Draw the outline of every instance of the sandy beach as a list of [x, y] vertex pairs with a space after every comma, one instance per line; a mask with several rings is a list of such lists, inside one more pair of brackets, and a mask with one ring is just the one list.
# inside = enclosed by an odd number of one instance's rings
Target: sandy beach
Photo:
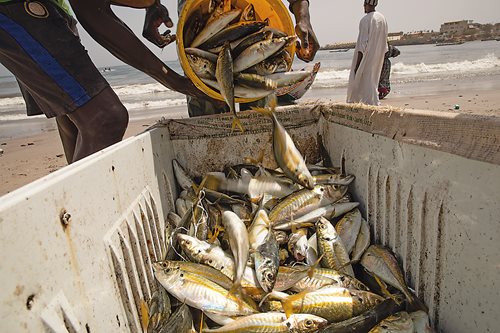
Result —
[[[0, 148], [4, 151], [0, 157], [0, 173], [3, 179], [0, 183], [0, 196], [16, 189], [65, 166], [66, 162], [57, 130], [53, 128], [40, 134], [0, 140]], [[396, 93], [389, 95], [387, 99], [382, 101], [382, 105], [389, 105], [405, 109], [420, 109], [442, 111], [464, 112], [500, 116], [500, 95], [497, 90], [472, 90], [448, 92], [437, 95], [430, 95], [408, 96]], [[155, 123], [157, 118], [149, 118], [141, 120], [132, 120], [126, 132], [125, 137], [136, 135]], [[305, 94], [304, 101], [327, 99], [335, 101], [344, 102], [341, 98], [322, 96], [309, 97]], [[456, 103], [460, 106], [460, 110], [453, 110]], [[178, 111], [175, 116], [188, 116]]]

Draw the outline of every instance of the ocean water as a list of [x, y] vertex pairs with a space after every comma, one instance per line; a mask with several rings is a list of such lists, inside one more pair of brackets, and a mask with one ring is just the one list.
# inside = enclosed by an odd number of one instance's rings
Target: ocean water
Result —
[[[400, 46], [401, 56], [392, 59], [392, 69], [391, 82], [395, 85], [403, 85], [418, 82], [425, 82], [437, 86], [441, 80], [450, 80], [468, 77], [477, 77], [477, 82], [494, 77], [500, 77], [500, 42], [494, 41], [481, 42], [477, 41], [460, 45], [442, 46], [438, 47], [434, 45]], [[185, 96], [176, 92], [171, 91], [143, 73], [129, 66], [113, 66], [110, 70], [102, 73], [129, 111], [132, 120], [145, 117], [155, 117], [162, 114], [168, 117], [168, 111], [174, 108], [179, 108], [186, 104]], [[337, 94], [344, 93], [348, 80], [353, 54], [353, 49], [345, 52], [318, 51], [315, 61], [321, 61], [321, 68], [311, 89], [307, 96], [325, 96], [331, 91], [337, 90]], [[43, 120], [44, 116], [29, 117], [25, 116], [25, 105], [14, 77], [9, 75], [0, 77], [0, 137], [6, 137], [1, 131], [18, 125], [18, 123], [33, 124], [36, 119]], [[171, 61], [166, 64], [178, 73], [182, 72], [180, 65], [177, 61]], [[296, 70], [309, 65], [297, 60], [293, 63]]]

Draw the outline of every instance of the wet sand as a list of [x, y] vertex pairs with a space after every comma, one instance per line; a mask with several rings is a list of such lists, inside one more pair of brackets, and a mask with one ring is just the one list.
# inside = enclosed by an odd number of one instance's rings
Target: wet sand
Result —
[[[44, 126], [37, 131], [33, 130], [27, 134], [20, 133], [20, 136], [0, 139], [0, 174], [2, 175], [0, 183], [0, 196], [16, 189], [65, 166], [66, 162], [58, 133], [52, 120], [44, 120]], [[403, 89], [393, 84], [393, 91], [386, 99], [382, 101], [382, 105], [389, 105], [405, 109], [423, 109], [428, 110], [461, 112], [500, 116], [500, 96], [498, 87], [479, 87], [475, 89], [470, 87], [452, 87], [438, 91], [421, 91], [417, 94], [408, 94], [407, 87]], [[144, 114], [145, 119], [140, 119], [140, 115], [134, 114], [124, 137], [129, 137], [141, 133], [148, 127], [154, 124], [162, 115], [169, 118], [187, 117], [187, 111], [185, 107], [180, 107], [166, 113], [158, 110]], [[345, 89], [327, 90], [315, 90], [314, 96], [309, 92], [304, 96], [303, 101], [328, 100], [344, 102], [345, 96]], [[455, 105], [459, 105], [459, 109], [455, 111]]]

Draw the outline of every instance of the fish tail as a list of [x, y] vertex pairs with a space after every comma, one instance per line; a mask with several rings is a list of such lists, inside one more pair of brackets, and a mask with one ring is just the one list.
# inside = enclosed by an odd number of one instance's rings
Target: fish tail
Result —
[[310, 268], [309, 267], [308, 274], [309, 278], [312, 278], [314, 276], [314, 272], [319, 265], [319, 264], [323, 258], [324, 254], [322, 254]]
[[243, 134], [244, 130], [244, 129], [242, 125], [240, 120], [239, 119], [236, 115], [236, 113], [234, 113], [234, 114], [231, 127], [231, 132], [233, 132], [237, 127]]
[[273, 116], [273, 110], [259, 107], [251, 107], [251, 109], [264, 115], [271, 117]]

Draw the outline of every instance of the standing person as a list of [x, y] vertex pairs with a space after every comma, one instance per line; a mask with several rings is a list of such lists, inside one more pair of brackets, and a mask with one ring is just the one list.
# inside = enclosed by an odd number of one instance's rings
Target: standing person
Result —
[[[55, 117], [67, 161], [71, 163], [120, 141], [128, 125], [128, 112], [93, 63], [81, 43], [76, 28], [76, 21], [71, 15], [65, 0], [0, 0], [0, 62], [16, 76], [26, 103], [28, 115], [44, 114], [49, 118]], [[207, 98], [190, 81], [172, 71], [145, 46], [134, 34], [111, 10], [111, 4], [137, 8], [147, 8], [143, 36], [158, 46], [163, 47], [175, 40], [175, 36], [159, 33], [158, 28], [164, 23], [168, 28], [173, 25], [166, 9], [158, 0], [76, 0], [70, 0], [72, 8], [80, 22], [93, 38], [121, 60], [151, 76], [169, 88], [184, 93]]]
[[[313, 60], [319, 48], [319, 44], [310, 21], [309, 6], [309, 0], [288, 0], [290, 13], [293, 13], [296, 21], [295, 30], [299, 40], [297, 43], [297, 49], [296, 53], [298, 58], [306, 62], [309, 62]], [[230, 111], [226, 103], [222, 106], [206, 99], [201, 99], [195, 96], [187, 96], [188, 111], [189, 117], [202, 116], [204, 115], [226, 113]], [[180, 14], [184, 5], [187, 0], [178, 0], [178, 13]], [[247, 108], [253, 103], [248, 103], [243, 106]]]
[[388, 95], [391, 90], [390, 81], [391, 66], [391, 62], [390, 57], [396, 57], [400, 55], [400, 51], [396, 47], [389, 45], [388, 48], [389, 50], [385, 53], [383, 65], [381, 73], [378, 87], [379, 97], [380, 100], [384, 98]]
[[372, 105], [379, 105], [379, 101], [377, 89], [385, 53], [388, 51], [387, 43], [388, 27], [384, 16], [375, 10], [379, 0], [364, 0], [364, 10], [366, 14], [361, 20], [359, 26], [359, 33], [353, 58], [348, 87], [347, 98], [347, 103], [362, 103]]

